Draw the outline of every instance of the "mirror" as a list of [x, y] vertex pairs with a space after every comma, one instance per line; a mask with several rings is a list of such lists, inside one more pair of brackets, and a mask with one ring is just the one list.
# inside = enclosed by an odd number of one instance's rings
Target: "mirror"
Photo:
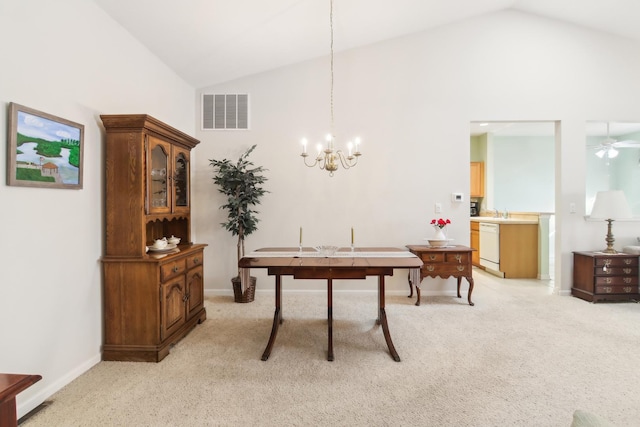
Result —
[[607, 190], [620, 190], [624, 192], [634, 217], [640, 217], [640, 123], [628, 122], [615, 122], [589, 121], [586, 126], [586, 214], [590, 215], [597, 192]]

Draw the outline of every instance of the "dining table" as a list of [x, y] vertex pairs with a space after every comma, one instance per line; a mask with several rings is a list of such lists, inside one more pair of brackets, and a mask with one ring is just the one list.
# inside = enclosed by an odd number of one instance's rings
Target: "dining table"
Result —
[[284, 247], [267, 247], [248, 253], [239, 260], [238, 265], [241, 270], [241, 280], [248, 284], [250, 268], [266, 268], [268, 275], [275, 277], [275, 309], [270, 337], [261, 359], [265, 361], [269, 358], [275, 342], [279, 327], [283, 323], [282, 306], [282, 276], [291, 276], [295, 279], [312, 279], [327, 280], [327, 306], [328, 342], [327, 361], [334, 361], [333, 336], [333, 280], [365, 279], [370, 276], [377, 276], [378, 306], [376, 324], [380, 325], [391, 357], [398, 363], [400, 358], [391, 338], [385, 306], [385, 277], [393, 275], [395, 269], [419, 269], [423, 264], [420, 258], [404, 248], [384, 247], [367, 247], [341, 248], [330, 254], [311, 247], [292, 248]]

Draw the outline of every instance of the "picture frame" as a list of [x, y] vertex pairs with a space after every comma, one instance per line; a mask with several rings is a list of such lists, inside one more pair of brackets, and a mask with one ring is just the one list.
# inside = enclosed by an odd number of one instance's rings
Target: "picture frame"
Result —
[[83, 183], [83, 159], [84, 125], [27, 107], [14, 103], [9, 103], [9, 113], [7, 155], [7, 185], [12, 186], [53, 188], [68, 189], [82, 189]]

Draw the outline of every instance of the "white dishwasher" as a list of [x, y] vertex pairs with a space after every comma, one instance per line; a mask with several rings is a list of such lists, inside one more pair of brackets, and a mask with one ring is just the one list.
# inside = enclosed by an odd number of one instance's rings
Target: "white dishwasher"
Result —
[[480, 251], [480, 265], [495, 271], [500, 271], [500, 225], [498, 224], [481, 222], [479, 225]]

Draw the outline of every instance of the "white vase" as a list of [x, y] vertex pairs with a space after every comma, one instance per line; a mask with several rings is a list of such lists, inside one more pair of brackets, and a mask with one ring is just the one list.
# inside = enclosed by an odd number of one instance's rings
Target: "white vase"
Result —
[[437, 226], [434, 226], [435, 232], [434, 240], [444, 240], [446, 239], [446, 235], [444, 231], [444, 228], [441, 228]]

